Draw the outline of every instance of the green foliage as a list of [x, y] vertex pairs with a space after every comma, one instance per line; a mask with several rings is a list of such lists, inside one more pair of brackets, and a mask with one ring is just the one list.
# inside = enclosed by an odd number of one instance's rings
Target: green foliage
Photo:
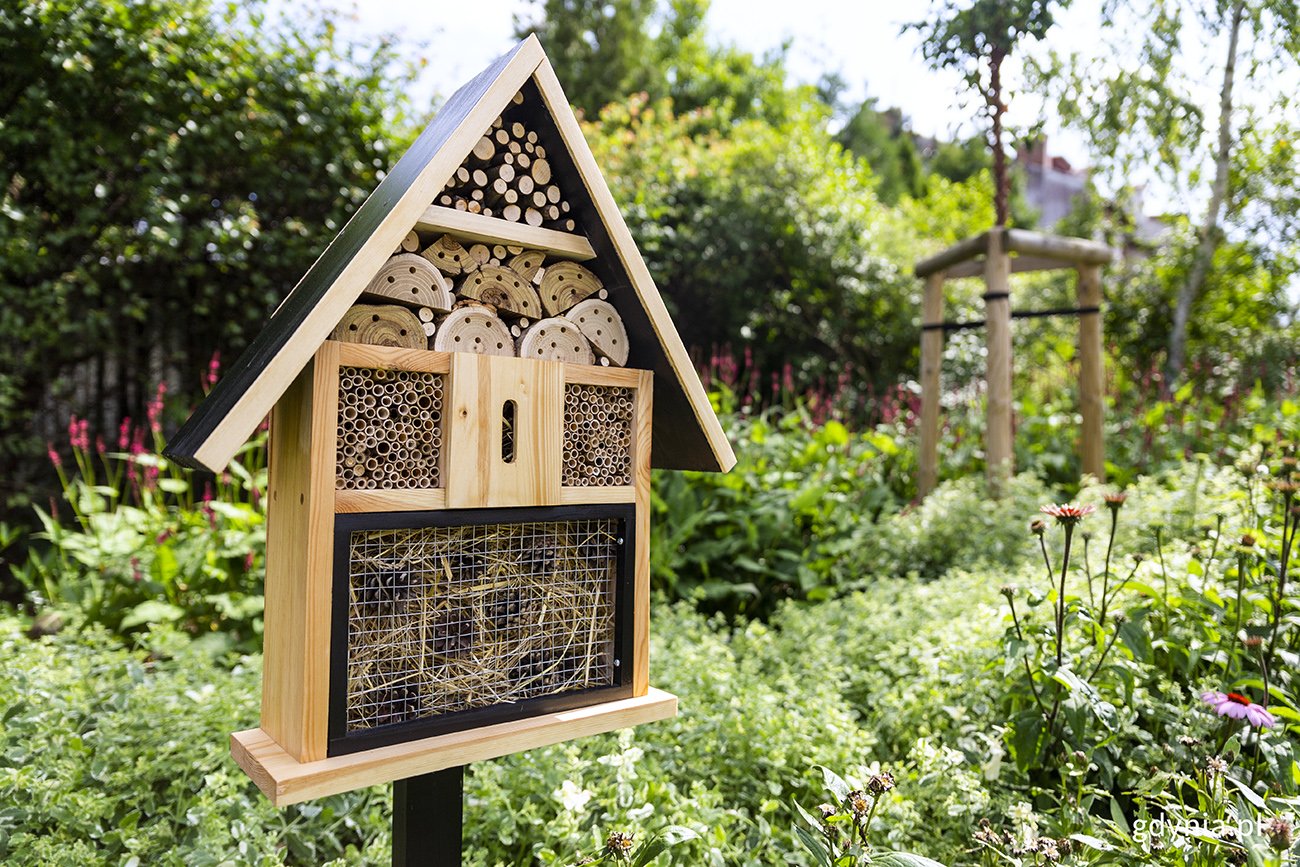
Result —
[[[266, 531], [264, 506], [266, 437], [262, 434], [245, 446], [218, 480], [197, 492], [193, 473], [142, 447], [138, 438], [129, 453], [107, 453], [74, 446], [77, 471], [70, 479], [56, 462], [70, 519], [62, 519], [58, 511], [36, 510], [42, 530], [33, 538], [48, 544], [31, 549], [27, 563], [14, 568], [14, 575], [27, 591], [32, 607], [77, 629], [96, 624], [124, 637], [146, 631], [152, 624], [168, 624], [198, 638], [209, 649], [260, 648]], [[154, 429], [155, 447], [163, 446], [158, 429]], [[161, 402], [151, 412], [161, 413]]]
[[781, 128], [756, 121], [735, 123], [725, 135], [692, 135], [697, 117], [674, 115], [667, 104], [648, 104], [638, 99], [608, 108], [586, 131], [598, 161], [606, 167], [630, 228], [672, 310], [687, 345], [701, 350], [726, 345], [753, 347], [749, 368], [761, 384], [791, 365], [797, 392], [813, 384], [865, 378], [884, 383], [897, 377], [914, 356], [915, 282], [870, 243], [890, 220], [873, 195], [871, 172], [836, 145], [826, 130], [824, 114], [809, 107]]
[[371, 95], [389, 89], [391, 52], [340, 43], [328, 19], [290, 29], [270, 23], [257, 2], [217, 7], [206, 0], [150, 0], [143, 2], [51, 0], [7, 5], [0, 18], [0, 324], [14, 339], [0, 346], [0, 474], [3, 500], [10, 501], [42, 466], [34, 460], [69, 410], [91, 419], [92, 433], [126, 415], [141, 419], [158, 369], [191, 396], [213, 352], [237, 353], [373, 186], [391, 158], [385, 106]]
[[530, 19], [516, 18], [516, 36], [535, 32], [544, 44], [571, 103], [594, 119], [607, 105], [623, 102], [634, 94], [643, 94], [652, 102], [667, 101], [680, 116], [704, 110], [710, 130], [723, 132], [732, 121], [751, 118], [778, 126], [796, 115], [813, 90], [789, 84], [782, 51], [763, 58], [706, 38], [704, 23], [710, 0], [616, 0], [612, 3], [593, 0], [533, 0], [535, 15]]

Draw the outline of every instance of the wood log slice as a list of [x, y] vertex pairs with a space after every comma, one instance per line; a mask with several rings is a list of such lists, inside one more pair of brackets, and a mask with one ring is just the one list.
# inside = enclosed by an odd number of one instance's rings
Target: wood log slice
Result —
[[537, 321], [525, 331], [518, 344], [518, 357], [536, 360], [546, 360], [589, 365], [595, 363], [595, 357], [588, 341], [573, 323], [563, 318], [553, 317]]
[[507, 266], [527, 282], [531, 283], [538, 270], [542, 267], [546, 255], [540, 251], [525, 251], [510, 258], [507, 262]]
[[447, 280], [429, 260], [417, 254], [403, 253], [392, 257], [385, 263], [363, 292], [363, 297], [397, 303], [413, 308], [427, 307], [444, 312], [450, 310], [453, 302], [450, 287]]
[[488, 304], [515, 315], [536, 318], [542, 316], [542, 308], [536, 292], [520, 275], [508, 268], [487, 265], [466, 277], [459, 287], [459, 295]]
[[416, 349], [427, 348], [427, 337], [420, 321], [415, 314], [403, 307], [392, 305], [355, 305], [349, 309], [332, 334], [333, 339], [345, 342]]
[[416, 232], [412, 230], [408, 232], [394, 252], [396, 254], [404, 252], [417, 252], [419, 248], [419, 238]]
[[463, 273], [469, 260], [468, 251], [457, 241], [449, 235], [443, 235], [420, 254], [437, 267], [444, 275], [457, 276]]
[[488, 308], [475, 305], [454, 309], [438, 326], [432, 341], [432, 349], [436, 351], [455, 352], [467, 352], [489, 355], [512, 356], [515, 352], [515, 343], [505, 323]]
[[540, 294], [542, 304], [547, 313], [553, 316], [561, 313], [599, 291], [604, 286], [599, 278], [585, 267], [575, 262], [561, 261], [547, 267], [540, 283]]
[[564, 314], [564, 318], [570, 320], [588, 340], [597, 353], [620, 367], [626, 366], [628, 357], [629, 343], [625, 325], [614, 307], [607, 301], [590, 298], [579, 303]]

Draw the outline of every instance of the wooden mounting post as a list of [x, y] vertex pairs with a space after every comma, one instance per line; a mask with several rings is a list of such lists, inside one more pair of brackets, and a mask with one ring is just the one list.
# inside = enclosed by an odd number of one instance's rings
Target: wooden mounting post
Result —
[[938, 480], [938, 444], [940, 429], [941, 364], [944, 334], [942, 327], [934, 327], [942, 324], [945, 271], [939, 271], [926, 277], [923, 299], [921, 347], [921, 394], [920, 449], [918, 460], [918, 497], [924, 497], [934, 489]]
[[392, 867], [462, 867], [463, 778], [464, 766], [457, 766], [437, 772], [395, 781], [393, 787]]
[[995, 228], [989, 232], [984, 274], [986, 287], [985, 302], [987, 330], [986, 381], [987, 385], [986, 452], [987, 473], [991, 491], [996, 496], [1000, 496], [1013, 469], [1012, 404], [1012, 368], [1011, 311], [1009, 291], [1010, 258], [1005, 246], [1005, 229]]
[[1100, 264], [1079, 265], [1077, 287], [1078, 305], [1082, 312], [1078, 323], [1079, 399], [1081, 412], [1080, 449], [1082, 473], [1096, 477], [1098, 481], [1105, 481], [1103, 375], [1103, 346], [1100, 308], [1102, 297]]

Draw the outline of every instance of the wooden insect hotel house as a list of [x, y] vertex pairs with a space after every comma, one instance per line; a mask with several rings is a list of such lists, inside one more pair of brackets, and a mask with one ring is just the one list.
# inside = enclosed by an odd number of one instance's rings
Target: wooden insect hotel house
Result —
[[550, 743], [671, 717], [677, 699], [651, 687], [649, 659], [649, 504], [651, 467], [725, 472], [736, 462], [711, 405], [538, 41], [529, 37], [456, 92], [317, 261], [167, 447], [171, 458], [219, 472], [270, 412], [270, 438], [263, 702], [260, 727], [232, 735], [233, 757], [275, 803], [282, 804], [427, 773]]

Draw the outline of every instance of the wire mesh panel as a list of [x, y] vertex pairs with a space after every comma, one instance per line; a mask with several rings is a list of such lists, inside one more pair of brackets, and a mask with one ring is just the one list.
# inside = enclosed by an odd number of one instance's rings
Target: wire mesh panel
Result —
[[592, 518], [392, 529], [351, 529], [346, 532], [346, 644], [342, 670], [346, 685], [343, 706], [346, 734], [619, 684], [617, 608], [624, 550], [624, 519]]
[[444, 377], [440, 374], [411, 371], [345, 367], [340, 368], [336, 462], [336, 488], [344, 490], [364, 490], [439, 487], [444, 389]]
[[566, 486], [624, 486], [632, 484], [631, 446], [633, 433], [634, 392], [631, 388], [573, 384], [567, 384], [565, 393], [564, 416], [564, 459], [561, 483]]

